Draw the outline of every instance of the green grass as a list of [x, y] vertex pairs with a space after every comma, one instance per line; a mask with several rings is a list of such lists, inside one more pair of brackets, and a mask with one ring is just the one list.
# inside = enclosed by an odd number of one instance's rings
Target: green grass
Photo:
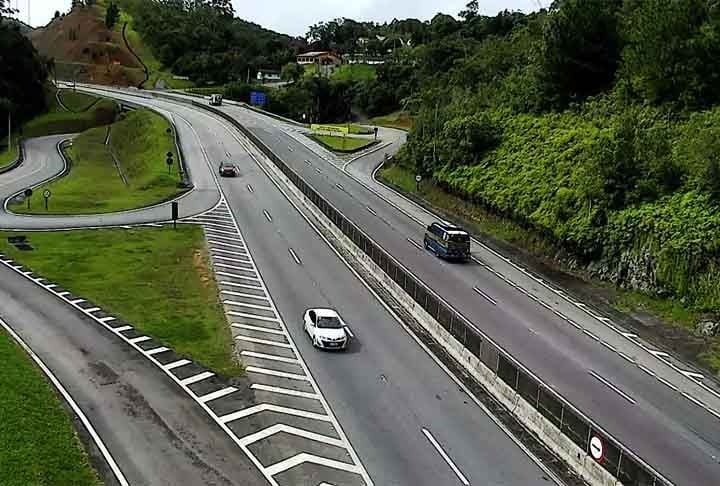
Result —
[[[13, 134], [12, 145], [5, 150], [0, 150], [0, 168], [4, 167], [11, 164], [17, 160], [18, 154], [18, 150], [16, 134]], [[5, 138], [0, 145], [7, 146], [7, 138]]]
[[310, 137], [334, 151], [339, 152], [353, 152], [372, 145], [375, 141], [371, 139], [361, 138], [344, 137], [325, 135], [313, 135]]
[[408, 112], [398, 111], [399, 112], [394, 112], [384, 116], [380, 116], [372, 118], [369, 120], [371, 124], [375, 125], [404, 130], [410, 130], [413, 124], [412, 118]]
[[108, 127], [99, 127], [85, 131], [75, 139], [71, 148], [66, 152], [70, 161], [70, 171], [65, 177], [49, 183], [38, 190], [38, 195], [46, 186], [52, 193], [47, 213], [39, 198], [32, 201], [29, 211], [24, 203], [15, 204], [10, 207], [14, 212], [38, 214], [84, 214], [112, 212], [148, 206], [171, 198], [180, 192], [177, 186], [177, 161], [172, 174], [168, 174], [165, 155], [169, 151], [174, 154], [174, 161], [178, 160], [172, 134], [167, 134], [166, 129], [170, 126], [164, 118], [148, 110], [139, 110], [128, 113], [111, 126], [111, 145], [120, 163], [122, 171], [129, 183], [126, 187], [116, 168], [108, 148], [104, 143]]
[[376, 67], [371, 65], [363, 64], [344, 64], [337, 68], [332, 75], [332, 79], [339, 80], [361, 81], [368, 80], [376, 79]]
[[21, 252], [6, 242], [9, 233], [0, 233], [0, 251], [11, 256], [37, 273], [90, 300], [109, 312], [118, 315], [142, 332], [155, 338], [167, 346], [226, 376], [238, 376], [242, 371], [232, 358], [232, 340], [218, 295], [217, 286], [212, 273], [202, 228], [184, 224], [175, 229], [165, 228], [110, 229], [31, 233], [26, 234], [35, 251]]
[[361, 126], [363, 125], [354, 124], [324, 124], [322, 125], [332, 126], [340, 128], [349, 128], [349, 134], [365, 135], [374, 134], [372, 128]]
[[27, 138], [58, 134], [79, 133], [94, 127], [109, 123], [113, 120], [116, 108], [115, 102], [103, 98], [88, 110], [81, 113], [75, 113], [64, 110], [57, 105], [53, 106], [49, 112], [34, 118], [26, 123], [23, 127], [23, 137]]
[[0, 468], [2, 474], [2, 484], [6, 486], [57, 485], [93, 486], [101, 484], [89, 463], [88, 458], [74, 430], [70, 416], [64, 410], [52, 387], [46, 380], [40, 369], [36, 367], [27, 354], [4, 331], [0, 331], [0, 384], [2, 391], [0, 398]]
[[419, 192], [416, 188], [415, 173], [397, 164], [383, 166], [377, 175], [380, 180], [414, 197], [422, 200], [442, 214], [452, 220], [459, 220], [473, 233], [483, 235], [489, 235], [496, 239], [518, 247], [525, 248], [539, 255], [554, 255], [554, 247], [540, 235], [526, 229], [511, 221], [487, 212], [482, 208], [446, 192], [429, 180], [421, 181]]
[[97, 97], [80, 92], [74, 91], [70, 89], [60, 89], [58, 94], [63, 104], [73, 112], [80, 112], [85, 111], [98, 101]]

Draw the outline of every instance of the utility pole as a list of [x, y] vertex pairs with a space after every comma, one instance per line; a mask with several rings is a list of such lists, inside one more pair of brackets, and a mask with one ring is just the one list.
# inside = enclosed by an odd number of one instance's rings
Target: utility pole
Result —
[[11, 150], [12, 146], [12, 142], [11, 121], [11, 112], [9, 104], [7, 108], [8, 110], [8, 152]]

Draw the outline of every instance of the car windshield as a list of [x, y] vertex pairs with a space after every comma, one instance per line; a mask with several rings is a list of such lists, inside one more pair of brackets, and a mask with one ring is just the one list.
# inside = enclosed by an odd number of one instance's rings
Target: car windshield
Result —
[[318, 318], [317, 325], [318, 328], [329, 329], [337, 329], [342, 328], [342, 324], [338, 317], [333, 316], [327, 317], [322, 317], [322, 316]]

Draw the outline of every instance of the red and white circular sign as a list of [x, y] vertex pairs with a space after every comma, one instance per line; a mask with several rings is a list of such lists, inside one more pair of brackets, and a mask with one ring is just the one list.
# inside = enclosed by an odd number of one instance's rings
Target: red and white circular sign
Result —
[[596, 436], [592, 436], [590, 443], [590, 448], [589, 446], [591, 456], [598, 462], [603, 462], [604, 458], [604, 445], [600, 437]]

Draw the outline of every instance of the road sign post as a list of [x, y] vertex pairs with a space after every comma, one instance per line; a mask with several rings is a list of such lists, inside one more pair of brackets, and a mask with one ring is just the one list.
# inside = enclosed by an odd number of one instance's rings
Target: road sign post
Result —
[[48, 189], [46, 189], [43, 193], [43, 195], [45, 203], [45, 209], [47, 212], [48, 208], [48, 203], [49, 199], [51, 196], [51, 191]]
[[169, 151], [166, 159], [166, 163], [168, 167], [168, 174], [171, 174], [172, 170], [172, 167], [174, 163], [172, 155]]
[[422, 177], [421, 175], [417, 175], [415, 176], [416, 186], [416, 191], [419, 192], [420, 190], [420, 183], [422, 179]]
[[27, 203], [27, 209], [30, 209], [30, 199], [33, 193], [32, 189], [29, 188], [24, 191], [24, 195], [26, 199]]
[[377, 140], [378, 132], [378, 127], [374, 127], [374, 139]]
[[173, 201], [171, 204], [172, 212], [173, 228], [176, 229], [176, 223], [178, 218], [179, 212], [179, 206], [177, 201]]

